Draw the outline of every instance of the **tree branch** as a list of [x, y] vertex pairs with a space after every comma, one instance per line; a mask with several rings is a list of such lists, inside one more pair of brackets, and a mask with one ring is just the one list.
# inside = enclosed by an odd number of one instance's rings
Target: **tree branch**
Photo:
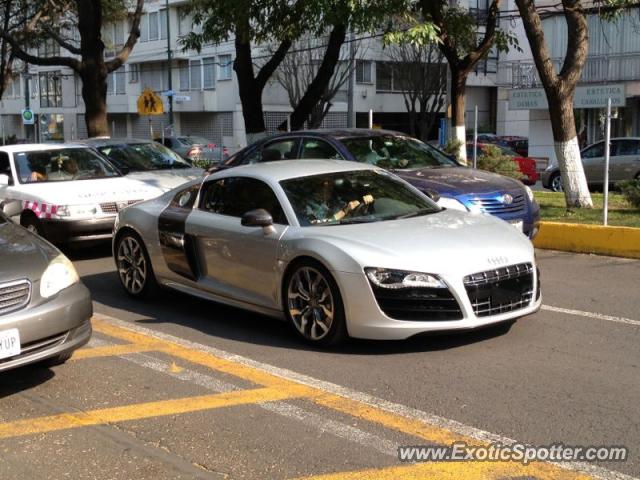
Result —
[[29, 54], [21, 48], [18, 42], [9, 34], [3, 31], [0, 31], [0, 36], [11, 45], [12, 51], [15, 56], [16, 57], [26, 62], [34, 65], [49, 66], [65, 66], [77, 71], [81, 71], [81, 62], [74, 58], [63, 56], [41, 57]]
[[493, 0], [490, 7], [486, 27], [485, 34], [479, 45], [463, 59], [463, 70], [469, 72], [472, 70], [475, 65], [491, 48], [495, 40], [497, 24], [500, 6], [500, 0]]
[[562, 0], [564, 11], [568, 29], [571, 33], [568, 37], [568, 42], [565, 60], [559, 75], [560, 79], [571, 89], [578, 83], [588, 54], [588, 26], [586, 17], [579, 0]]
[[292, 43], [290, 39], [285, 39], [280, 44], [267, 63], [265, 63], [259, 71], [256, 77], [256, 83], [261, 90], [266, 84], [266, 83], [273, 74], [285, 57]]
[[72, 53], [77, 55], [81, 55], [81, 51], [80, 48], [75, 46], [68, 42], [52, 29], [46, 25], [43, 29], [49, 37], [55, 41], [63, 48]]
[[137, 5], [133, 15], [133, 20], [128, 38], [122, 48], [112, 60], [105, 62], [105, 65], [109, 73], [114, 71], [121, 67], [126, 62], [140, 35], [140, 31], [139, 27], [144, 3], [144, 0], [137, 0]]

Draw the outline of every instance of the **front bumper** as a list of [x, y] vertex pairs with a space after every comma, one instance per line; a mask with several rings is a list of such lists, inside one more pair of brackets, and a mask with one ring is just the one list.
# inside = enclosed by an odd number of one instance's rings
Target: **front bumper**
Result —
[[45, 219], [41, 220], [46, 238], [53, 243], [65, 243], [90, 240], [97, 240], [110, 239], [112, 235], [116, 215], [101, 218], [77, 220], [71, 220]]
[[332, 272], [342, 293], [349, 335], [356, 338], [386, 340], [397, 340], [406, 339], [415, 335], [434, 332], [457, 332], [479, 329], [496, 324], [509, 321], [537, 312], [541, 305], [542, 300], [538, 290], [538, 277], [536, 272], [533, 283], [534, 290], [530, 304], [523, 308], [505, 313], [481, 317], [476, 316], [464, 286], [462, 279], [457, 280], [443, 277], [449, 286], [451, 292], [459, 304], [462, 314], [462, 318], [458, 320], [426, 320], [422, 321], [410, 320], [398, 320], [388, 317], [380, 308], [369, 283], [364, 274], [340, 272]]
[[0, 331], [15, 328], [19, 329], [22, 353], [17, 356], [0, 360], [0, 371], [5, 370], [37, 362], [75, 350], [88, 342], [92, 332], [90, 321], [93, 312], [90, 294], [87, 288], [81, 283], [77, 283], [61, 292], [51, 300], [45, 301], [34, 307], [29, 306], [23, 309], [0, 317]]

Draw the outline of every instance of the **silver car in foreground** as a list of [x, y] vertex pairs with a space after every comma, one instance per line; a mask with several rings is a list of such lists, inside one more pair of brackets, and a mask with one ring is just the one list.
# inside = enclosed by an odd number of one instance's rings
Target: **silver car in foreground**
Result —
[[509, 321], [537, 311], [542, 303], [532, 243], [510, 224], [491, 216], [443, 209], [411, 185], [392, 174], [372, 166], [334, 160], [308, 160], [249, 165], [222, 171], [121, 211], [116, 223], [113, 250], [120, 281], [130, 295], [142, 298], [160, 286], [288, 320], [305, 341], [322, 345], [336, 344], [347, 336], [374, 339], [404, 339], [420, 333], [447, 330], [466, 330]]
[[73, 351], [88, 342], [92, 331], [90, 321], [92, 314], [92, 305], [89, 291], [80, 281], [73, 265], [61, 252], [37, 235], [14, 223], [0, 212], [0, 371], [38, 362], [50, 365], [62, 363], [70, 357]]

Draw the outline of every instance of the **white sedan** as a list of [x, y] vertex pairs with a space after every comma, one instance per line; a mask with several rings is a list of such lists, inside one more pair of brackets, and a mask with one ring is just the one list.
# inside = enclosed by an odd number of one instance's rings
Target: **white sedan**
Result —
[[116, 224], [113, 250], [120, 281], [130, 295], [143, 298], [161, 286], [288, 320], [304, 341], [324, 345], [337, 343], [348, 336], [373, 339], [404, 339], [424, 332], [466, 330], [509, 321], [536, 312], [542, 303], [532, 243], [509, 224], [493, 217], [443, 209], [405, 181], [379, 168], [344, 161], [308, 160], [249, 165], [222, 171], [121, 211]]

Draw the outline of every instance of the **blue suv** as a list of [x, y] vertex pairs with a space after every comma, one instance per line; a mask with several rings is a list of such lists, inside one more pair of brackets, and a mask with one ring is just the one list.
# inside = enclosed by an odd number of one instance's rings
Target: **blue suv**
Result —
[[492, 173], [462, 166], [449, 156], [438, 149], [401, 133], [375, 129], [320, 129], [279, 134], [262, 139], [238, 152], [227, 160], [222, 168], [254, 163], [290, 159], [340, 159], [373, 164], [391, 171], [416, 187], [438, 202], [442, 207], [478, 213], [492, 214], [511, 223], [532, 239], [538, 232], [540, 216], [540, 211], [531, 189], [517, 180]]

